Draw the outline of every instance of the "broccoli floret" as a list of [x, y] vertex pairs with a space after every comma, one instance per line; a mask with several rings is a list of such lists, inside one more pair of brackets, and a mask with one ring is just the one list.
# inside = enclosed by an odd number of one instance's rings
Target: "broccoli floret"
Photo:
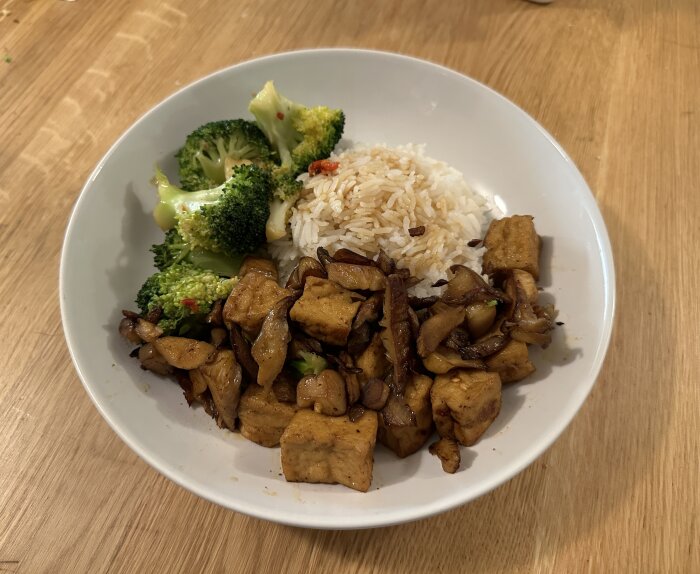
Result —
[[250, 103], [249, 110], [255, 117], [258, 125], [277, 152], [281, 165], [275, 171], [275, 177], [287, 176], [293, 179], [308, 168], [309, 164], [316, 160], [327, 158], [342, 136], [344, 125], [344, 116], [343, 111], [322, 106], [310, 108], [289, 100], [277, 92], [273, 83], [269, 81]]
[[299, 354], [301, 355], [302, 359], [290, 362], [290, 365], [303, 376], [312, 375], [317, 375], [327, 368], [328, 364], [327, 360], [323, 357], [314, 353], [305, 351], [300, 351]]
[[190, 191], [212, 188], [225, 182], [226, 176], [226, 163], [254, 163], [263, 167], [271, 167], [273, 151], [267, 139], [255, 123], [241, 119], [210, 122], [200, 127], [188, 136], [184, 145], [176, 154], [179, 164], [179, 173], [181, 188]]
[[274, 198], [271, 208], [271, 214], [266, 227], [266, 237], [269, 242], [286, 236], [286, 226], [302, 186], [294, 180], [314, 161], [328, 157], [342, 136], [344, 125], [344, 115], [342, 111], [322, 106], [310, 108], [289, 100], [277, 92], [273, 83], [269, 81], [250, 103], [249, 109], [256, 119], [258, 125], [277, 152], [280, 165], [273, 169]]
[[176, 227], [167, 231], [163, 242], [152, 246], [151, 251], [154, 255], [154, 264], [161, 272], [175, 264], [183, 262], [192, 264], [196, 267], [214, 272], [218, 275], [228, 277], [235, 277], [241, 268], [243, 256], [239, 255], [231, 257], [222, 253], [216, 253], [199, 248], [194, 248], [182, 238]]
[[136, 302], [142, 313], [146, 314], [159, 307], [162, 311], [158, 326], [167, 334], [183, 334], [210, 312], [214, 302], [227, 297], [236, 281], [235, 279], [223, 279], [215, 274], [186, 263], [178, 263], [149, 277], [144, 283], [137, 296]]
[[197, 248], [234, 257], [238, 254], [253, 252], [265, 241], [265, 226], [270, 213], [270, 201], [272, 197], [272, 184], [269, 172], [255, 165], [241, 165], [234, 168], [232, 177], [216, 188], [192, 192], [184, 191], [170, 183], [161, 171], [157, 170], [155, 178], [160, 200], [154, 211], [155, 222], [165, 231], [177, 226], [179, 234], [193, 249]]

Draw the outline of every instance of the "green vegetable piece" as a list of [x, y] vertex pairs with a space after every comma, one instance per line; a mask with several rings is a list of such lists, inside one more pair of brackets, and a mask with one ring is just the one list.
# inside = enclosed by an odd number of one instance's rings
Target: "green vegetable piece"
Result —
[[328, 364], [326, 359], [323, 357], [314, 353], [305, 351], [300, 351], [299, 353], [303, 358], [299, 360], [291, 361], [290, 364], [301, 376], [313, 375], [317, 375], [327, 368]]
[[198, 268], [186, 263], [177, 263], [162, 271], [155, 273], [146, 280], [137, 295], [136, 302], [142, 313], [146, 314], [159, 307], [162, 311], [158, 326], [167, 334], [183, 334], [210, 312], [214, 302], [227, 297], [237, 279], [222, 279], [214, 273]]
[[327, 158], [342, 136], [345, 118], [341, 110], [320, 106], [309, 108], [301, 104], [295, 103], [278, 93], [272, 81], [268, 81], [249, 104], [249, 110], [255, 117], [259, 127], [277, 152], [281, 165], [275, 174], [279, 176], [286, 175], [294, 178], [308, 168], [309, 164], [316, 160]]
[[265, 168], [273, 168], [273, 151], [266, 137], [254, 122], [239, 119], [210, 122], [198, 128], [188, 136], [184, 145], [176, 154], [179, 165], [180, 186], [185, 190], [192, 191], [215, 187], [225, 182], [225, 165], [227, 159], [231, 161], [251, 162]]
[[241, 165], [234, 168], [232, 177], [216, 188], [192, 192], [187, 192], [173, 185], [160, 170], [156, 171], [155, 181], [160, 199], [154, 211], [154, 220], [165, 231], [177, 226], [179, 235], [194, 249], [198, 248], [215, 253], [224, 253], [230, 257], [255, 251], [265, 240], [265, 226], [270, 213], [270, 201], [272, 197], [272, 182], [269, 172], [254, 165]]
[[239, 255], [231, 257], [222, 253], [216, 253], [199, 248], [194, 248], [184, 240], [176, 228], [167, 231], [163, 242], [152, 246], [151, 251], [154, 255], [154, 264], [161, 272], [175, 264], [183, 262], [191, 264], [202, 269], [208, 270], [225, 277], [233, 277], [237, 275], [242, 264], [243, 256]]
[[256, 119], [258, 125], [276, 151], [280, 165], [273, 170], [274, 199], [266, 231], [267, 241], [273, 241], [286, 235], [286, 226], [301, 189], [299, 182], [295, 181], [298, 175], [307, 170], [309, 165], [314, 161], [328, 157], [342, 136], [345, 119], [343, 111], [321, 106], [310, 108], [291, 101], [277, 92], [273, 82], [269, 81], [250, 103], [249, 109]]

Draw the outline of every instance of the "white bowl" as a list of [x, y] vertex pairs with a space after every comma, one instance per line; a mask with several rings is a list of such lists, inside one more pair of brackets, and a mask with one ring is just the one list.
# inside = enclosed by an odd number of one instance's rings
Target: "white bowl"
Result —
[[[486, 86], [439, 65], [389, 53], [343, 49], [291, 52], [249, 61], [215, 73], [177, 92], [143, 116], [114, 144], [92, 173], [79, 197], [67, 229], [61, 263], [60, 292], [63, 326], [74, 364], [92, 401], [115, 432], [144, 460], [178, 484], [211, 501], [249, 515], [293, 525], [322, 528], [357, 528], [396, 524], [432, 515], [468, 502], [512, 478], [549, 447], [576, 414], [594, 384], [608, 346], [614, 314], [614, 270], [608, 236], [596, 202], [576, 167], [553, 138], [523, 111]], [[475, 448], [462, 449], [463, 468], [454, 475], [445, 474], [427, 448], [402, 461], [380, 446], [375, 453], [374, 479], [370, 491], [363, 494], [338, 486], [286, 483], [281, 473], [278, 449], [265, 449], [217, 426], [201, 409], [189, 409], [177, 384], [141, 370], [137, 361], [128, 356], [131, 347], [116, 334], [121, 308], [135, 308], [134, 297], [143, 280], [153, 271], [148, 247], [162, 236], [150, 216], [156, 197], [150, 181], [155, 163], [175, 174], [174, 153], [190, 131], [209, 120], [249, 116], [246, 103], [268, 78], [291, 100], [342, 108], [346, 114], [346, 138], [371, 143], [426, 143], [426, 153], [462, 170], [469, 184], [494, 196], [505, 212], [534, 214], [538, 232], [544, 237], [543, 285], [555, 301], [565, 326], [557, 330], [550, 348], [534, 355], [539, 370], [526, 382], [505, 387], [501, 414]]]

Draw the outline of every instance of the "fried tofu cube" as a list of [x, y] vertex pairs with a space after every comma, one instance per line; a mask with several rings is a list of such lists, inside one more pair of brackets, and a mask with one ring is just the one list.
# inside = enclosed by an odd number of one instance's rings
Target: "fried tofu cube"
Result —
[[444, 438], [453, 438], [465, 446], [471, 446], [476, 443], [500, 412], [501, 402], [501, 380], [497, 373], [458, 369], [437, 377], [431, 389], [431, 397], [433, 417], [439, 434]]
[[415, 415], [416, 424], [407, 426], [386, 426], [381, 416], [379, 424], [378, 440], [397, 454], [401, 459], [418, 451], [425, 443], [433, 432], [433, 420], [430, 399], [430, 391], [433, 384], [432, 378], [415, 373], [407, 385], [404, 394], [406, 402]]
[[486, 359], [487, 370], [498, 373], [502, 383], [518, 382], [533, 373], [536, 369], [534, 365], [529, 359], [528, 349], [526, 344], [512, 339], [504, 348]]
[[246, 438], [262, 446], [269, 447], [277, 446], [280, 442], [280, 438], [292, 419], [297, 409], [296, 403], [287, 403], [278, 401], [274, 392], [268, 391], [256, 384], [250, 384], [246, 389], [240, 400], [238, 415], [240, 423], [240, 432]]
[[236, 323], [248, 334], [253, 336], [257, 335], [261, 328], [263, 322], [268, 313], [276, 303], [293, 294], [290, 290], [280, 287], [275, 279], [258, 270], [250, 269], [233, 288], [225, 304], [223, 311], [224, 320], [227, 324]]
[[353, 320], [361, 303], [353, 293], [326, 279], [310, 276], [306, 281], [302, 297], [296, 301], [290, 312], [291, 319], [299, 324], [307, 334], [324, 342], [337, 346], [345, 345], [352, 326]]
[[529, 272], [536, 281], [539, 277], [539, 257], [541, 241], [535, 230], [532, 216], [526, 215], [516, 215], [492, 221], [484, 239], [485, 252], [483, 258], [483, 272], [489, 275], [502, 276], [511, 270], [518, 269]]
[[365, 493], [369, 488], [372, 480], [373, 457], [378, 425], [376, 412], [368, 411], [355, 422], [351, 422], [348, 416], [326, 416], [307, 409], [298, 411], [283, 434], [281, 440], [281, 463], [286, 480], [294, 482], [341, 484]]

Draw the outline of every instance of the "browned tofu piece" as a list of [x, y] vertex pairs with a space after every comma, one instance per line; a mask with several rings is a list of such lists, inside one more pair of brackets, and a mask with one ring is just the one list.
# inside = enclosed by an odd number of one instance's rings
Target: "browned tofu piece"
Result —
[[296, 301], [290, 312], [291, 319], [299, 323], [307, 334], [324, 342], [334, 345], [345, 345], [351, 328], [354, 317], [361, 303], [353, 293], [326, 279], [311, 276], [307, 278], [302, 297]]
[[489, 371], [497, 372], [501, 379], [502, 383], [516, 382], [521, 380], [533, 373], [536, 369], [534, 365], [529, 359], [529, 357], [527, 345], [523, 342], [511, 340], [505, 347], [496, 353], [488, 357], [485, 362]]
[[433, 422], [430, 398], [430, 392], [433, 382], [431, 378], [420, 374], [414, 374], [406, 387], [404, 395], [408, 405], [415, 414], [416, 424], [407, 426], [386, 426], [382, 417], [380, 417], [380, 426], [378, 434], [378, 440], [397, 454], [401, 459], [418, 451], [425, 443], [433, 432]]
[[310, 410], [299, 410], [281, 437], [281, 463], [286, 480], [296, 482], [339, 484], [364, 492], [368, 490], [372, 480], [373, 456], [378, 426], [377, 415], [374, 411], [367, 411], [360, 419], [353, 423], [348, 416], [333, 417], [316, 413]]
[[466, 447], [476, 443], [500, 412], [501, 402], [501, 380], [497, 373], [458, 369], [437, 377], [431, 389], [431, 397], [433, 417], [439, 434], [444, 438], [454, 438]]
[[248, 439], [262, 446], [273, 447], [278, 445], [283, 432], [292, 419], [297, 409], [295, 404], [278, 401], [274, 392], [266, 390], [255, 384], [250, 384], [241, 397], [238, 412], [241, 434]]
[[489, 275], [501, 276], [512, 269], [520, 269], [528, 272], [537, 280], [539, 276], [539, 265], [540, 239], [535, 230], [532, 216], [526, 215], [516, 215], [492, 221], [484, 239], [484, 244], [486, 251], [483, 257], [483, 272]]
[[259, 332], [263, 322], [268, 313], [278, 301], [293, 294], [290, 290], [280, 287], [275, 279], [264, 273], [251, 268], [234, 287], [226, 302], [223, 312], [224, 321], [228, 324], [233, 323], [240, 325], [243, 330], [254, 337]]

